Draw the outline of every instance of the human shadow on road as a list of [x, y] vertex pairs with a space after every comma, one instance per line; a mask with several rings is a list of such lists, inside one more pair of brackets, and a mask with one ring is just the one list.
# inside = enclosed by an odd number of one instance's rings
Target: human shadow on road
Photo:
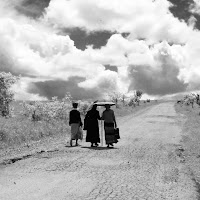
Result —
[[80, 147], [82, 145], [76, 145], [78, 146], [72, 145], [74, 146], [66, 145], [64, 146], [67, 147], [71, 148], [76, 147]]
[[87, 147], [83, 146], [80, 148], [85, 148], [93, 150], [111, 150], [115, 149], [115, 150], [118, 148], [112, 147], [107, 148], [109, 147]]

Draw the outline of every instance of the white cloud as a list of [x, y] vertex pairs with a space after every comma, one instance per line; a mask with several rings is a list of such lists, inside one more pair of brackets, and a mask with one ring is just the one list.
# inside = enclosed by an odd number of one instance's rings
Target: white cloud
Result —
[[86, 81], [79, 83], [79, 86], [84, 88], [91, 89], [95, 88], [99, 89], [103, 89], [105, 91], [112, 90], [110, 91], [118, 89], [117, 85], [118, 83], [118, 76], [116, 72], [113, 72], [109, 70], [106, 71], [101, 72], [103, 73], [97, 75], [96, 77], [94, 76], [89, 79], [86, 80]]
[[170, 42], [175, 42], [182, 43], [186, 41], [191, 31], [191, 29], [187, 27], [186, 23], [180, 21], [176, 18], [169, 12], [169, 8], [171, 4], [166, 0], [153, 1], [151, 0], [136, 0], [132, 1], [128, 0], [120, 1], [122, 0], [115, 0], [111, 1], [103, 0], [85, 0], [84, 2], [81, 0], [75, 0], [71, 1], [63, 0], [52, 0], [48, 8], [46, 9], [45, 20], [46, 21], [54, 25], [55, 29], [56, 28], [82, 27], [88, 31], [107, 30], [112, 31], [116, 31], [120, 33], [125, 32], [131, 32], [130, 38], [134, 39], [139, 38], [145, 38], [152, 42], [157, 42], [161, 40], [166, 40]]
[[18, 22], [13, 19], [8, 18], [0, 19], [0, 31], [1, 51], [3, 53], [6, 51], [8, 55], [15, 63], [15, 67], [17, 67], [18, 73], [26, 73], [26, 75], [45, 76], [51, 76], [56, 67], [52, 62], [56, 57], [61, 56], [73, 51], [75, 49], [74, 42], [70, 40], [69, 36], [62, 36], [51, 33], [47, 30], [43, 29], [38, 29], [38, 27], [30, 24], [18, 24]]
[[190, 6], [190, 11], [193, 13], [200, 14], [200, 0], [194, 0], [194, 4]]
[[[172, 81], [174, 85], [169, 86], [176, 88], [172, 93], [179, 90], [180, 83], [188, 84], [188, 90], [192, 90], [200, 87], [200, 60], [199, 56], [200, 52], [200, 32], [193, 29], [194, 18], [189, 25], [180, 21], [169, 12], [170, 3], [166, 0], [159, 0], [155, 1], [147, 0], [137, 0], [133, 1], [127, 0], [115, 0], [111, 1], [103, 0], [69, 0], [51, 0], [49, 7], [47, 8], [43, 18], [37, 21], [19, 15], [13, 8], [14, 1], [7, 5], [1, 1], [0, 14], [0, 69], [10, 71], [28, 77], [32, 76], [36, 77], [28, 80], [23, 78], [17, 88], [15, 88], [18, 94], [17, 98], [27, 96], [29, 98], [41, 98], [37, 96], [28, 95], [27, 90], [29, 84], [41, 78], [44, 80], [66, 80], [74, 76], [82, 77], [86, 80], [77, 85], [88, 90], [97, 88], [96, 89], [105, 93], [110, 90], [114, 90], [124, 92], [135, 88], [135, 78], [129, 74], [131, 68], [131, 73], [140, 72], [143, 79], [139, 81], [144, 83], [149, 76], [153, 76], [152, 83], [154, 87], [168, 83], [168, 79]], [[91, 45], [84, 51], [77, 49], [69, 36], [62, 36], [57, 33], [58, 29], [76, 27], [84, 28], [88, 31], [105, 30], [116, 31], [117, 33], [112, 35], [105, 46], [95, 50]], [[117, 66], [118, 70], [117, 72], [110, 71], [105, 69], [104, 65], [112, 65]], [[131, 35], [127, 38], [123, 38], [120, 33], [129, 31]], [[180, 87], [182, 91], [185, 87]]]

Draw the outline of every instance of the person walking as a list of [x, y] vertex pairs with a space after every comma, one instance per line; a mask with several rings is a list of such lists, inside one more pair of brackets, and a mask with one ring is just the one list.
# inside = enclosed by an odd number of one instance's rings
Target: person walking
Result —
[[81, 139], [82, 141], [82, 134], [81, 130], [80, 130], [83, 124], [82, 125], [82, 121], [81, 118], [80, 113], [77, 109], [78, 105], [78, 103], [73, 103], [72, 106], [73, 106], [73, 110], [70, 111], [69, 116], [69, 124], [71, 127], [71, 133], [70, 146], [72, 146], [72, 140], [76, 140], [76, 146], [78, 146], [78, 139]]
[[104, 124], [105, 136], [106, 143], [108, 148], [111, 146], [113, 146], [113, 143], [117, 143], [118, 141], [115, 136], [115, 128], [117, 128], [117, 125], [114, 112], [111, 108], [110, 110], [110, 105], [108, 104], [106, 105], [105, 106], [106, 109], [103, 111], [101, 119], [104, 120]]
[[100, 144], [99, 129], [98, 120], [100, 120], [101, 119], [99, 113], [99, 111], [97, 109], [97, 105], [94, 104], [91, 109], [87, 113], [84, 120], [84, 130], [86, 130], [86, 142], [91, 142], [91, 147], [94, 147], [94, 144], [97, 148], [98, 144], [99, 142]]

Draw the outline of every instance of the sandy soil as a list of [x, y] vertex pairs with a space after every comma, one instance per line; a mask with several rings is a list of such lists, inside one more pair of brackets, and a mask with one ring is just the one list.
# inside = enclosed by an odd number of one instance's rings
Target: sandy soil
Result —
[[118, 125], [120, 129], [121, 139], [115, 147], [109, 149], [104, 146], [96, 148], [89, 148], [90, 144], [83, 142], [77, 147], [62, 146], [52, 151], [42, 152], [24, 157], [20, 160], [15, 159], [15, 162], [3, 161], [0, 165], [0, 200], [72, 200], [74, 199], [91, 200], [97, 199], [100, 200], [108, 200], [112, 199], [117, 200], [129, 199], [134, 200], [160, 200], [164, 199], [181, 200], [194, 200], [198, 199], [198, 193], [194, 181], [185, 165], [180, 142], [182, 134], [181, 127], [185, 120], [184, 116], [176, 114], [173, 103], [168, 102], [153, 106], [142, 111], [135, 115], [131, 115], [118, 119]]

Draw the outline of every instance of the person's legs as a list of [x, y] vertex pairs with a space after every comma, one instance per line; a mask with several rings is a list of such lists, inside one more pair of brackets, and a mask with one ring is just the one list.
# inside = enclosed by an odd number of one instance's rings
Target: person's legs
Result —
[[76, 146], [78, 146], [78, 139], [76, 139]]
[[113, 144], [114, 140], [113, 142], [114, 127], [114, 123], [104, 123], [105, 134], [105, 138], [108, 149], [111, 145], [113, 148]]
[[95, 144], [96, 148], [98, 145], [97, 141]]
[[70, 141], [70, 146], [72, 146], [72, 138]]
[[91, 147], [93, 147], [93, 143], [91, 141]]

